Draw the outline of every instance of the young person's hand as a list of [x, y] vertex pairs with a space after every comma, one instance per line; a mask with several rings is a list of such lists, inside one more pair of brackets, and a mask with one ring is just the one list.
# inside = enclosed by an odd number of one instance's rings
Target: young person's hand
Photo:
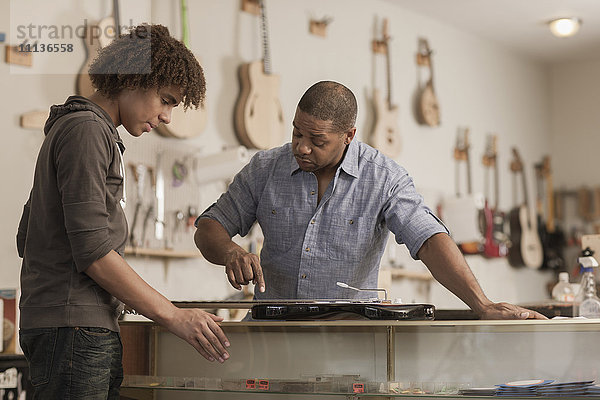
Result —
[[259, 257], [255, 254], [247, 252], [241, 249], [235, 249], [226, 254], [225, 261], [226, 274], [231, 285], [236, 289], [241, 290], [241, 285], [246, 285], [252, 282], [257, 285], [260, 292], [265, 292], [265, 282]]
[[210, 361], [217, 360], [222, 363], [229, 358], [229, 354], [226, 349], [230, 344], [226, 336], [220, 327], [216, 322], [221, 322], [223, 318], [204, 311], [199, 309], [194, 309], [176, 308], [166, 327], [173, 333], [189, 343], [204, 357]]

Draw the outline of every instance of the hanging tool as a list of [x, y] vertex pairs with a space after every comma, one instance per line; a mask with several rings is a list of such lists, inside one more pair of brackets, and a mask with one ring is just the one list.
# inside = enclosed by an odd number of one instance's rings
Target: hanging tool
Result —
[[164, 209], [165, 205], [165, 197], [164, 178], [162, 168], [162, 159], [163, 153], [159, 152], [157, 155], [155, 170], [156, 183], [155, 188], [155, 194], [157, 201], [157, 211], [155, 225], [155, 238], [158, 240], [162, 240], [164, 237], [165, 219]]
[[135, 182], [136, 182], [136, 202], [132, 226], [130, 232], [129, 241], [131, 246], [136, 247], [141, 244], [136, 240], [135, 236], [135, 232], [138, 221], [138, 217], [142, 204], [142, 197], [144, 192], [145, 178], [147, 170], [146, 166], [142, 164], [129, 164], [129, 166], [132, 170]]
[[181, 239], [181, 232], [183, 229], [183, 222], [185, 218], [184, 212], [180, 210], [176, 210], [175, 213], [175, 223], [173, 227], [173, 242], [176, 243], [180, 241]]
[[150, 205], [147, 210], [145, 216], [143, 223], [141, 241], [142, 246], [146, 246], [147, 248], [146, 239], [146, 234], [148, 222], [152, 219], [154, 211], [154, 206]]

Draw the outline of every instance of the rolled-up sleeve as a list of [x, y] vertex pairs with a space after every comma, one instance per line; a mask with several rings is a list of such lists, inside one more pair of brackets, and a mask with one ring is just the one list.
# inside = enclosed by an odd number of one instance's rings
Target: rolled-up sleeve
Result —
[[91, 121], [78, 126], [70, 132], [57, 144], [55, 156], [58, 188], [62, 199], [65, 227], [70, 243], [74, 261], [79, 272], [83, 272], [94, 262], [109, 253], [112, 248], [108, 225], [108, 213], [106, 203], [106, 181], [109, 167], [114, 149], [108, 137], [104, 135], [94, 134], [99, 130], [103, 129], [99, 122]]
[[221, 224], [232, 238], [235, 235], [245, 236], [249, 231], [256, 220], [256, 215], [258, 203], [266, 179], [265, 172], [259, 159], [259, 153], [253, 157], [249, 163], [235, 176], [227, 191], [221, 195], [219, 199], [204, 211], [195, 221], [195, 227], [201, 218], [210, 218], [215, 220]]
[[389, 192], [389, 196], [383, 211], [383, 215], [388, 228], [395, 236], [396, 241], [400, 244], [404, 243], [409, 250], [411, 255], [414, 259], [418, 259], [417, 254], [425, 241], [435, 234], [440, 233], [449, 233], [449, 231], [438, 217], [425, 205], [422, 197], [415, 189], [412, 179], [404, 169], [401, 169], [403, 173], [390, 188]]

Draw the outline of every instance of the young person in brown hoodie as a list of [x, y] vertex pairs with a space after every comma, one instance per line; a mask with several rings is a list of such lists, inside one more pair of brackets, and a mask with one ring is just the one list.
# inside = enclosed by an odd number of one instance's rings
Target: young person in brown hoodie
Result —
[[162, 123], [169, 124], [173, 106], [197, 107], [204, 101], [205, 89], [203, 70], [192, 53], [180, 42], [170, 36], [168, 29], [159, 25], [140, 25], [102, 49], [90, 69], [90, 76], [96, 92], [88, 97], [70, 96], [64, 104], [52, 106], [44, 131], [46, 136], [39, 153], [35, 169], [33, 186], [18, 228], [17, 247], [22, 258], [20, 314], [20, 343], [28, 362], [36, 399], [117, 399], [123, 376], [122, 353], [118, 321], [124, 303], [165, 327], [189, 343], [205, 358], [222, 362], [229, 358], [227, 338], [217, 323], [221, 318], [198, 309], [180, 309], [145, 282], [124, 260], [123, 253], [127, 237], [127, 224], [124, 212], [124, 168], [122, 155], [124, 147], [116, 128], [121, 125], [133, 136], [138, 137]]

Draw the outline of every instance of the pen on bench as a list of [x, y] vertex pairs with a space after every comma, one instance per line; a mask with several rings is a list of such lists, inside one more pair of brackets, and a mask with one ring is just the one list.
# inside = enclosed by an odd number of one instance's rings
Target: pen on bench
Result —
[[358, 291], [380, 291], [384, 292], [384, 300], [387, 301], [388, 297], [387, 290], [382, 288], [359, 288], [353, 287], [343, 282], [336, 282], [337, 286]]

